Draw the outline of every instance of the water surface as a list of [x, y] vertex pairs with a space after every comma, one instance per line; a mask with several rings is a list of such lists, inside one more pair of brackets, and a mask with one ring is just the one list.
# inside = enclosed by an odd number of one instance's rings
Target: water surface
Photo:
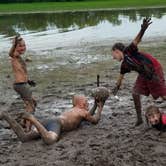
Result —
[[11, 44], [11, 39], [16, 33], [20, 33], [25, 39], [27, 43], [28, 49], [33, 51], [40, 50], [48, 50], [68, 46], [79, 45], [89, 42], [95, 42], [107, 40], [115, 40], [132, 39], [136, 34], [140, 28], [140, 25], [144, 17], [151, 17], [153, 22], [153, 23], [147, 31], [144, 38], [166, 36], [165, 30], [166, 28], [166, 8], [161, 8], [159, 9], [153, 9], [131, 10], [109, 11], [101, 11], [79, 12], [50, 13], [26, 14], [18, 14], [0, 15], [0, 52], [8, 49]]

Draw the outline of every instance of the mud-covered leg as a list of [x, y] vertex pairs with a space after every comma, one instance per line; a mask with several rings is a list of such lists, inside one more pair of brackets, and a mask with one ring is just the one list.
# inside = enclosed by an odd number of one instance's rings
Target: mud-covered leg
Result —
[[25, 142], [35, 139], [39, 137], [39, 134], [38, 133], [34, 131], [27, 133], [25, 133], [23, 129], [20, 125], [16, 120], [11, 118], [9, 114], [5, 112], [1, 112], [0, 115], [0, 119], [2, 120], [6, 120], [15, 133], [21, 141], [21, 142]]
[[141, 108], [141, 104], [140, 95], [138, 94], [133, 93], [132, 95], [133, 97], [135, 107], [137, 115], [137, 120], [135, 126], [137, 126], [143, 123], [141, 112], [142, 112]]
[[[35, 102], [33, 101], [36, 101], [32, 99], [30, 100], [24, 100], [24, 102], [26, 106], [26, 111], [30, 113], [34, 113], [35, 111]], [[26, 126], [26, 130], [28, 133], [31, 129], [32, 125], [30, 122], [30, 121], [24, 120], [25, 128]]]
[[37, 129], [44, 142], [49, 145], [50, 144], [52, 144], [56, 142], [59, 138], [60, 133], [56, 133], [51, 131], [47, 131], [47, 130], [34, 116], [30, 114], [26, 113], [24, 113], [23, 118], [30, 121]]

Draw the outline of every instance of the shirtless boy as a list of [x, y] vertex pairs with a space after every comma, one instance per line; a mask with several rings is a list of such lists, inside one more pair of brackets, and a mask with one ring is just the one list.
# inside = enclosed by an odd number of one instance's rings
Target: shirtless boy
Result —
[[[32, 96], [32, 92], [29, 87], [29, 85], [34, 86], [35, 86], [35, 82], [28, 79], [28, 76], [26, 64], [22, 57], [21, 56], [25, 53], [26, 49], [25, 41], [19, 36], [16, 36], [13, 41], [13, 44], [10, 50], [9, 55], [11, 58], [12, 67], [14, 75], [15, 80], [13, 86], [14, 90], [20, 95], [24, 102], [26, 107], [26, 111], [30, 113], [34, 112], [35, 110], [36, 101], [34, 100]], [[27, 120], [25, 125], [27, 130], [29, 130], [30, 126], [30, 124]]]
[[121, 65], [120, 74], [118, 80], [114, 89], [114, 96], [117, 93], [122, 83], [125, 74], [131, 71], [136, 71], [138, 74], [138, 76], [133, 89], [132, 94], [134, 102], [137, 115], [137, 121], [135, 125], [140, 125], [143, 121], [142, 122], [141, 108], [141, 104], [140, 95], [144, 95], [147, 96], [152, 95], [154, 99], [156, 99], [160, 97], [164, 100], [166, 100], [166, 86], [164, 77], [163, 70], [160, 63], [151, 55], [150, 54], [138, 51], [137, 45], [138, 45], [141, 40], [144, 33], [150, 24], [152, 23], [150, 18], [145, 18], [141, 26], [141, 30], [140, 31], [136, 37], [129, 46], [125, 47], [123, 43], [115, 43], [112, 48], [112, 54], [113, 58], [120, 62], [122, 62]]
[[[98, 102], [96, 99], [91, 110], [89, 112], [88, 109], [88, 104], [87, 100], [85, 96], [77, 96], [77, 95], [73, 97], [73, 107], [68, 111], [63, 113], [58, 117], [57, 117], [51, 119], [47, 119], [42, 122], [38, 121], [32, 114], [29, 114], [25, 112], [23, 113], [22, 118], [23, 118], [30, 121], [36, 128], [32, 130], [29, 132], [24, 132], [23, 128], [13, 119], [5, 112], [1, 112], [0, 115], [0, 119], [3, 120], [3, 119], [7, 121], [18, 137], [22, 142], [26, 142], [41, 137], [46, 144], [52, 144], [56, 142], [59, 138], [62, 131], [69, 131], [73, 130], [78, 127], [80, 123], [84, 120], [88, 121], [94, 124], [97, 124], [100, 119], [101, 114], [104, 104], [105, 101], [101, 100], [103, 101]], [[98, 107], [98, 109], [95, 115], [94, 114], [97, 107]]]

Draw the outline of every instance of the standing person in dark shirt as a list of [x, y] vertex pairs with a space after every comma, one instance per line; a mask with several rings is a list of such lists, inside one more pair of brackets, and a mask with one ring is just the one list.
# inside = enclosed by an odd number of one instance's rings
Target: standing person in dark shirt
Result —
[[152, 95], [154, 99], [161, 97], [165, 100], [166, 100], [166, 86], [164, 77], [163, 70], [160, 63], [151, 55], [150, 54], [138, 51], [138, 50], [137, 46], [149, 25], [152, 23], [150, 18], [145, 18], [141, 26], [141, 30], [140, 31], [136, 37], [129, 46], [125, 47], [124, 44], [120, 43], [115, 43], [112, 48], [112, 54], [113, 58], [120, 62], [122, 61], [121, 65], [120, 74], [119, 78], [113, 91], [115, 96], [118, 91], [120, 87], [125, 74], [131, 71], [135, 71], [138, 72], [138, 76], [133, 89], [132, 94], [134, 101], [136, 111], [137, 115], [137, 119], [136, 126], [140, 125], [143, 121], [142, 122], [141, 109], [141, 104], [140, 95], [144, 95], [147, 96]]

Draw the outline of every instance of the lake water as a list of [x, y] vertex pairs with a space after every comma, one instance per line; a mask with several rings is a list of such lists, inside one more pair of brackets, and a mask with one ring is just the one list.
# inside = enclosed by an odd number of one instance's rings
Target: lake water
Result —
[[115, 40], [132, 39], [137, 33], [139, 31], [141, 22], [144, 17], [151, 17], [153, 22], [150, 27], [147, 31], [144, 38], [157, 37], [166, 37], [165, 29], [166, 31], [166, 8], [161, 8], [159, 9], [153, 9], [131, 10], [109, 11], [101, 11], [79, 12], [50, 13], [26, 14], [16, 14], [0, 15], [0, 52], [8, 50], [11, 44], [11, 39], [16, 33], [20, 33], [24, 37], [26, 41], [28, 50], [36, 51], [49, 50], [61, 47], [77, 45], [82, 44], [88, 42], [95, 42], [107, 40]]

